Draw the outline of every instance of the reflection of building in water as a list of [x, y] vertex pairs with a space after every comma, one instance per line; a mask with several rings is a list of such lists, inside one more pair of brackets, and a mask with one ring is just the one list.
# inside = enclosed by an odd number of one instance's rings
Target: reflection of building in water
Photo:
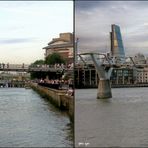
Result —
[[72, 63], [73, 61], [73, 34], [71, 33], [60, 33], [59, 38], [53, 38], [52, 41], [51, 41], [47, 44], [49, 45], [43, 48], [44, 50], [45, 48], [45, 57], [46, 57], [51, 54], [55, 52], [59, 53], [68, 63]]
[[111, 55], [112, 57], [117, 59], [118, 61], [119, 59], [119, 63], [121, 60], [121, 64], [123, 62], [125, 62], [125, 54], [123, 45], [122, 38], [120, 30], [120, 27], [114, 24], [111, 26], [112, 31], [110, 32], [111, 46]]

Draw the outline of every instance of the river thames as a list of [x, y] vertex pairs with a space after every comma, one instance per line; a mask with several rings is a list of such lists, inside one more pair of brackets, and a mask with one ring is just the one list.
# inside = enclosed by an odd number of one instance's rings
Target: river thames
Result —
[[75, 89], [75, 96], [76, 100], [75, 105], [75, 145], [85, 147], [83, 146], [94, 147], [148, 147], [148, 88], [112, 88], [112, 99], [102, 100], [96, 99], [97, 93], [97, 89]]
[[41, 97], [35, 92], [31, 89], [19, 88], [0, 88], [0, 146], [3, 147], [59, 147], [72, 147], [73, 145], [73, 131], [68, 117], [65, 112], [62, 112], [49, 103], [49, 101]]

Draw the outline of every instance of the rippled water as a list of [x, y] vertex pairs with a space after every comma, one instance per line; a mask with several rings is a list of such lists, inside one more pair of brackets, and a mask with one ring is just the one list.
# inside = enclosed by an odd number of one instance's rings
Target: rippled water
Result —
[[72, 146], [73, 142], [72, 133], [72, 128], [69, 123], [70, 123], [69, 119], [65, 113], [60, 111], [53, 106], [46, 100], [42, 98], [35, 92], [31, 89], [17, 88], [0, 88], [0, 146], [3, 147], [46, 147], [54, 147], [68, 147]]
[[88, 143], [88, 146], [95, 147], [110, 147], [108, 146], [115, 147], [148, 147], [148, 88], [113, 88], [112, 91], [113, 98], [106, 100], [102, 100], [96, 99], [97, 93], [97, 89], [82, 89], [74, 91], [76, 95], [75, 110], [75, 142], [76, 146], [84, 146], [85, 143]]

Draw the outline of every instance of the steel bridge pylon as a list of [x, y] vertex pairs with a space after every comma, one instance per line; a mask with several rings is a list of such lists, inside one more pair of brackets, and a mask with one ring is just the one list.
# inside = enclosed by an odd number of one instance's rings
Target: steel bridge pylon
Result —
[[98, 90], [97, 95], [97, 99], [103, 99], [112, 98], [112, 95], [110, 83], [110, 77], [113, 69], [111, 66], [108, 71], [105, 70], [101, 63], [102, 62], [100, 62], [96, 59], [94, 55], [96, 54], [99, 55], [103, 55], [110, 65], [111, 63], [111, 62], [106, 55], [107, 54], [93, 53], [81, 53], [83, 54], [78, 54], [82, 61], [86, 64], [88, 64], [82, 59], [84, 58], [80, 55], [90, 55], [91, 59], [92, 60], [94, 65], [99, 77]]

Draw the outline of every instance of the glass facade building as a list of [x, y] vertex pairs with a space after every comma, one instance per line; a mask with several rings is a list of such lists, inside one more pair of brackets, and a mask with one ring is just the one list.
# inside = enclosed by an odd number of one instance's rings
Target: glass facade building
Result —
[[125, 62], [125, 54], [123, 45], [122, 38], [120, 30], [120, 27], [118, 25], [112, 24], [114, 25], [111, 25], [112, 32], [110, 32], [111, 46], [111, 54], [113, 58], [115, 58], [121, 62], [121, 63]]

